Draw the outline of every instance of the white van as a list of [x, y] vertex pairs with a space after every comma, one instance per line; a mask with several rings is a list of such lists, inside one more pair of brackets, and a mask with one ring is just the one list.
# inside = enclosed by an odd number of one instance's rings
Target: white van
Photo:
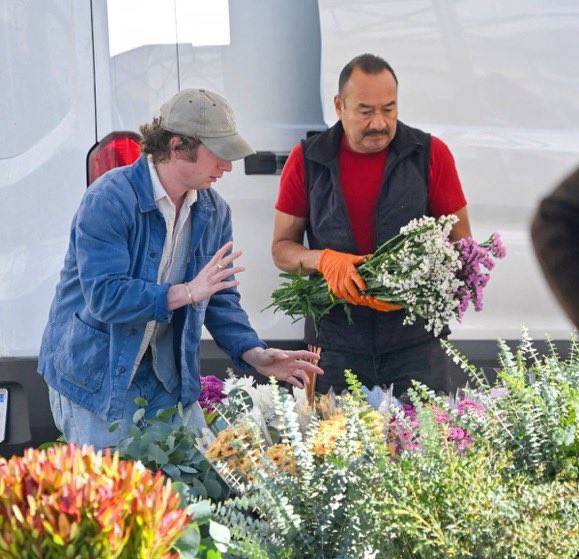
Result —
[[[579, 60], [576, 54], [579, 8], [563, 0], [489, 2], [438, 0], [318, 0], [42, 0], [0, 0], [0, 384], [10, 391], [9, 426], [11, 436], [1, 452], [54, 437], [42, 379], [35, 372], [40, 340], [66, 249], [71, 219], [94, 171], [86, 162], [109, 165], [123, 160], [122, 150], [131, 147], [130, 135], [153, 116], [165, 99], [185, 87], [205, 87], [223, 94], [234, 107], [241, 132], [257, 150], [270, 153], [261, 157], [261, 174], [246, 174], [256, 167], [239, 161], [217, 187], [233, 209], [235, 245], [243, 250], [242, 303], [262, 338], [284, 347], [300, 345], [302, 325], [271, 311], [262, 312], [279, 280], [270, 252], [274, 201], [285, 153], [310, 131], [322, 130], [336, 121], [332, 101], [341, 67], [355, 55], [368, 51], [382, 56], [392, 64], [400, 80], [400, 120], [440, 136], [453, 151], [466, 195], [474, 233], [480, 240], [496, 230], [501, 232], [510, 255], [495, 270], [485, 294], [485, 312], [467, 314], [463, 324], [452, 327], [457, 344], [482, 365], [493, 363], [496, 336], [516, 340], [522, 323], [539, 339], [548, 331], [554, 339], [565, 340], [571, 327], [550, 295], [536, 265], [529, 242], [528, 221], [540, 197], [579, 162]], [[205, 333], [203, 352], [205, 373], [223, 373], [226, 362]], [[98, 156], [87, 156], [99, 142]]]

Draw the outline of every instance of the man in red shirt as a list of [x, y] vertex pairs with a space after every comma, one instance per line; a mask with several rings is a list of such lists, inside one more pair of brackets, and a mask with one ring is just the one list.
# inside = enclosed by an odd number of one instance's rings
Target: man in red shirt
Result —
[[[284, 167], [276, 205], [272, 253], [275, 264], [284, 271], [323, 274], [332, 292], [350, 303], [354, 325], [349, 325], [342, 309], [335, 309], [320, 321], [318, 337], [306, 323], [306, 343], [321, 347], [320, 365], [325, 371], [325, 377], [318, 379], [317, 391], [326, 392], [332, 385], [337, 392], [345, 388], [343, 369], [352, 369], [366, 386], [394, 384], [395, 394], [401, 394], [415, 378], [436, 390], [450, 390], [451, 365], [436, 339], [424, 329], [422, 320], [413, 325], [403, 325], [404, 311], [397, 305], [391, 305], [362, 294], [365, 285], [354, 266], [413, 218], [429, 215], [455, 214], [459, 219], [451, 233], [452, 240], [470, 236], [470, 229], [465, 200], [453, 158], [447, 146], [439, 139], [398, 121], [397, 78], [391, 66], [380, 57], [365, 53], [355, 58], [344, 67], [339, 77], [339, 91], [334, 100], [339, 121], [328, 130], [304, 141], [293, 148]], [[304, 232], [308, 237], [308, 249], [304, 245]]]

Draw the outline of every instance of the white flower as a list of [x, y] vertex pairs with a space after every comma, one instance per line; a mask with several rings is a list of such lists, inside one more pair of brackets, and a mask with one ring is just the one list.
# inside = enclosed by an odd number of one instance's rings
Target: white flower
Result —
[[229, 394], [235, 389], [240, 389], [247, 390], [253, 388], [254, 382], [255, 384], [255, 379], [249, 376], [245, 376], [241, 377], [235, 376], [232, 370], [228, 369], [227, 371], [228, 375], [227, 379], [224, 381], [223, 390], [224, 394]]
[[454, 294], [460, 285], [456, 275], [461, 266], [458, 253], [447, 240], [448, 236], [453, 225], [457, 220], [456, 216], [450, 215], [439, 218], [425, 217], [413, 220], [400, 230], [406, 237], [404, 243], [385, 260], [379, 271], [378, 282], [393, 295], [393, 299], [403, 301], [406, 313], [405, 324], [412, 324], [418, 316], [426, 317], [426, 328], [438, 335], [444, 326], [455, 316], [456, 304]]

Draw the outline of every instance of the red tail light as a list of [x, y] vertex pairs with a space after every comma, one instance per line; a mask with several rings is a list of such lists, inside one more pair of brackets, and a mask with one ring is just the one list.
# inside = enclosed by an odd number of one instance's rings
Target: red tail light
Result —
[[109, 170], [113, 168], [130, 164], [134, 162], [138, 157], [140, 153], [139, 149], [140, 135], [134, 132], [124, 131], [118, 131], [111, 133], [104, 137], [102, 141], [94, 146], [89, 152], [87, 158], [87, 184], [89, 185], [100, 176]]

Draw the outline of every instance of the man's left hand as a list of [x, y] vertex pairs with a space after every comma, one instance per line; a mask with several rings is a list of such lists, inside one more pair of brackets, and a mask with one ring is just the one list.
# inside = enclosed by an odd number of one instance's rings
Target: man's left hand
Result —
[[265, 349], [257, 347], [244, 352], [241, 357], [245, 361], [263, 375], [269, 377], [273, 377], [280, 381], [289, 383], [299, 388], [304, 388], [304, 386], [310, 384], [307, 373], [316, 374], [323, 374], [323, 370], [318, 367], [310, 361], [316, 361], [320, 358], [318, 354], [305, 350], [293, 351], [271, 348]]
[[403, 307], [396, 303], [390, 303], [376, 298], [368, 295], [361, 295], [362, 302], [361, 304], [369, 307], [375, 310], [386, 312], [399, 310]]

